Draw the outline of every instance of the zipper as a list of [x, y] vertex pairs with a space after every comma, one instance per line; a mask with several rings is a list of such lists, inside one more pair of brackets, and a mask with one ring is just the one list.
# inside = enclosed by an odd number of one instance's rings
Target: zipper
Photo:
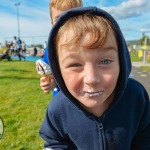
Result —
[[99, 129], [102, 130], [103, 128], [103, 124], [101, 122], [99, 125]]
[[100, 150], [105, 150], [105, 142], [104, 129], [102, 119], [103, 121], [103, 117], [102, 117], [98, 119], [98, 124], [99, 134], [99, 139], [100, 137], [99, 141], [100, 145]]

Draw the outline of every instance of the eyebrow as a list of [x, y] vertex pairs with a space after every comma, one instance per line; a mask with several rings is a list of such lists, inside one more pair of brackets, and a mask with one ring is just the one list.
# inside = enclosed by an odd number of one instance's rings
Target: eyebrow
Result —
[[63, 62], [68, 58], [78, 58], [79, 53], [70, 52], [66, 52], [69, 54], [64, 55], [66, 56], [62, 58], [62, 62]]
[[[65, 59], [73, 57], [71, 58], [78, 58], [79, 53], [71, 51], [72, 52], [69, 51], [65, 53], [67, 53], [69, 54], [66, 54], [64, 58], [62, 58], [62, 62], [66, 61], [65, 60]], [[113, 46], [108, 46], [110, 47], [103, 46], [105, 47], [99, 47], [101, 50], [105, 52], [106, 50], [106, 52], [114, 50], [113, 51], [119, 52], [118, 51], [118, 47], [116, 48]], [[92, 50], [92, 49], [91, 48], [91, 50]]]
[[105, 50], [113, 50], [118, 52], [118, 46], [117, 48], [113, 46], [107, 47], [103, 46], [105, 47], [99, 47]]

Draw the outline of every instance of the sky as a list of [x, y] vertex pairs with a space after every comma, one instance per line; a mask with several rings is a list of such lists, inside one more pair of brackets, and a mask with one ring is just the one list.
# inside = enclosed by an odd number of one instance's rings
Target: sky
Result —
[[[19, 22], [20, 36], [22, 40], [26, 42], [27, 45], [34, 44], [44, 44], [45, 41], [47, 41], [51, 27], [49, 8], [49, 4], [50, 0], [0, 0], [0, 42], [8, 41], [12, 41], [14, 36], [18, 36], [18, 29], [17, 8], [19, 13]], [[141, 38], [143, 33], [150, 37], [150, 5], [149, 0], [83, 0], [83, 6], [95, 6], [104, 10], [108, 12], [115, 18], [119, 25], [122, 31], [126, 41], [133, 40], [137, 40]], [[19, 7], [14, 5], [20, 3]]]

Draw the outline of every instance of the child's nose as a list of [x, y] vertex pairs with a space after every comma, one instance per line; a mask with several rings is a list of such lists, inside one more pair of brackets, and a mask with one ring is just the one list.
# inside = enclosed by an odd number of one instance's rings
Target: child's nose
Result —
[[90, 86], [93, 86], [100, 82], [100, 78], [97, 70], [95, 69], [97, 68], [95, 68], [91, 66], [85, 69], [84, 79], [84, 83]]

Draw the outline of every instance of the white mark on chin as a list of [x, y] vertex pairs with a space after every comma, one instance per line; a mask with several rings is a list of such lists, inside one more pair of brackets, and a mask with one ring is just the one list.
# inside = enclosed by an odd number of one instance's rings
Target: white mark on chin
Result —
[[90, 93], [93, 91], [90, 89], [87, 91]]
[[80, 93], [84, 94], [86, 97], [94, 97], [99, 96], [103, 94], [104, 90], [102, 90], [98, 92], [92, 92], [92, 90], [90, 89], [86, 92], [82, 92], [84, 91], [80, 90]]

